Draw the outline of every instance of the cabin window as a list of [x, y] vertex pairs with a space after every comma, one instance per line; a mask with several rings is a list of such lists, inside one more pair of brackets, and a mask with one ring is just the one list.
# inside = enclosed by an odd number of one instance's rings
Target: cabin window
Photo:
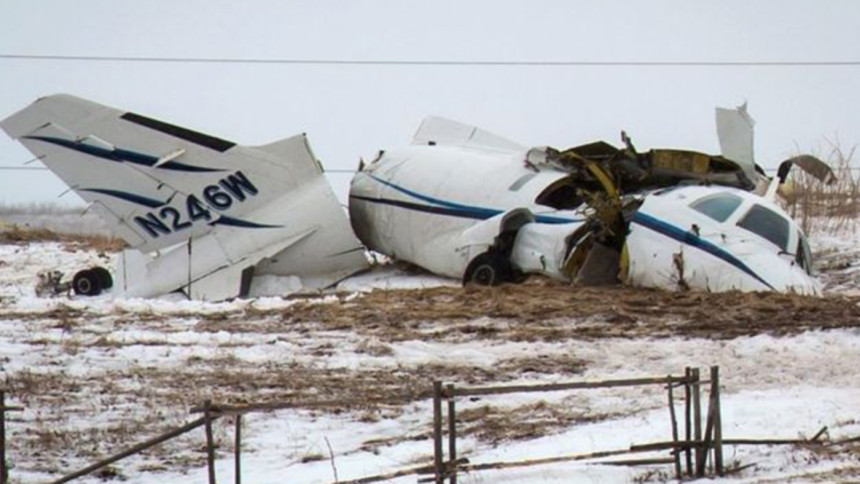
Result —
[[778, 246], [784, 252], [787, 248], [790, 227], [789, 222], [786, 218], [771, 210], [760, 205], [756, 204], [747, 212], [737, 225], [766, 239]]
[[730, 193], [719, 193], [719, 194], [708, 196], [698, 200], [691, 205], [692, 208], [702, 213], [719, 222], [725, 222], [735, 211], [740, 205], [742, 201], [741, 197]]
[[537, 175], [534, 173], [529, 173], [522, 176], [515, 181], [509, 188], [510, 191], [518, 191], [521, 187], [527, 183]]
[[582, 204], [582, 200], [577, 193], [577, 189], [572, 181], [568, 179], [563, 179], [551, 185], [538, 195], [534, 203], [560, 210], [567, 210], [574, 209]]

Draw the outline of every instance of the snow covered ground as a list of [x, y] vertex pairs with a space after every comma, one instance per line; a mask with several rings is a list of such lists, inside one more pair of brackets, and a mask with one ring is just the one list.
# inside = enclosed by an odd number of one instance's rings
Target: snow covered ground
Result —
[[[820, 305], [788, 296], [752, 296], [757, 305], [728, 332], [707, 323], [733, 317], [728, 297], [686, 296], [682, 299], [629, 289], [596, 290], [530, 285], [506, 289], [461, 290], [455, 282], [388, 266], [344, 282], [334, 294], [311, 298], [262, 298], [219, 303], [194, 302], [171, 296], [155, 300], [99, 298], [38, 298], [34, 291], [36, 273], [46, 269], [75, 270], [96, 264], [107, 265], [112, 255], [56, 242], [0, 245], [0, 370], [11, 404], [25, 406], [7, 425], [12, 482], [42, 482], [81, 468], [95, 460], [198, 417], [189, 410], [208, 399], [217, 404], [335, 400], [341, 405], [251, 413], [243, 418], [243, 482], [329, 483], [389, 472], [432, 462], [430, 381], [437, 379], [464, 385], [592, 380], [678, 374], [687, 366], [721, 368], [724, 438], [808, 438], [827, 425], [830, 440], [860, 436], [860, 310], [860, 236], [854, 231], [836, 236], [817, 236], [813, 241], [822, 258], [829, 303]], [[671, 438], [665, 389], [657, 386], [540, 394], [521, 394], [458, 400], [461, 455], [473, 464], [620, 449]], [[860, 480], [860, 450], [855, 444], [821, 449], [792, 447], [725, 447], [727, 465], [756, 465], [726, 478], [734, 482], [847, 482]], [[95, 482], [118, 476], [130, 483], [206, 483], [204, 435], [199, 429], [80, 481]], [[672, 478], [672, 466], [630, 467], [571, 462], [525, 468], [475, 472], [460, 476], [463, 483], [657, 482]], [[226, 417], [215, 422], [219, 481], [233, 480], [233, 419]], [[751, 323], [788, 311], [778, 327]], [[673, 312], [669, 300], [689, 308], [689, 312]], [[389, 482], [414, 483], [415, 474]], [[667, 456], [666, 452], [631, 457]]]

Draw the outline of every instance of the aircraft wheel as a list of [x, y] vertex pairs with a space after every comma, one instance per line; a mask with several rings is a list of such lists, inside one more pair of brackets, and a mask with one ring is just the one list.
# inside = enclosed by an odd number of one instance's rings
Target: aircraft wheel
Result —
[[511, 280], [512, 272], [510, 265], [506, 258], [497, 254], [486, 253], [477, 257], [472, 261], [467, 269], [464, 279], [464, 283], [472, 283], [484, 286], [495, 286]]
[[100, 287], [104, 290], [112, 288], [113, 284], [112, 276], [108, 270], [103, 267], [98, 266], [90, 269], [93, 272], [98, 276], [100, 283]]
[[96, 271], [92, 270], [83, 270], [76, 273], [73, 279], [72, 286], [75, 294], [80, 295], [92, 296], [97, 295], [102, 292], [101, 279]]

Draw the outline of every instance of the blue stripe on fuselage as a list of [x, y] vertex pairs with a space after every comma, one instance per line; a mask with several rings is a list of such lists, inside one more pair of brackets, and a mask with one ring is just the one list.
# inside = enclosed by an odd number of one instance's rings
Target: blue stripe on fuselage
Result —
[[633, 222], [661, 234], [685, 244], [692, 246], [710, 254], [730, 264], [749, 275], [769, 288], [775, 290], [773, 286], [768, 283], [740, 260], [728, 252], [716, 245], [692, 233], [639, 211], [634, 215]]
[[[409, 202], [399, 202], [394, 200], [363, 197], [352, 197], [365, 201], [397, 206], [403, 208], [426, 212], [472, 219], [485, 220], [505, 212], [505, 210], [467, 205], [444, 200], [422, 194], [408, 189], [382, 179], [370, 174], [371, 178], [393, 189], [416, 199], [432, 204], [433, 206], [422, 205]], [[535, 222], [550, 224], [559, 224], [579, 222], [584, 220], [545, 215], [535, 215]]]

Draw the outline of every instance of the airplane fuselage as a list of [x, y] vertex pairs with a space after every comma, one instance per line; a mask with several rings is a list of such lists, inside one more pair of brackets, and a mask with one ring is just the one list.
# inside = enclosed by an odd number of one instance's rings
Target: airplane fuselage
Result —
[[[575, 280], [578, 275], [564, 270], [577, 245], [588, 239], [574, 236], [595, 212], [586, 206], [556, 208], [537, 202], [554, 199], [546, 194], [564, 185], [569, 174], [557, 168], [524, 163], [528, 152], [482, 150], [469, 147], [420, 145], [384, 152], [354, 177], [350, 194], [350, 218], [356, 234], [369, 249], [413, 263], [435, 273], [466, 280], [471, 263], [493, 249], [504, 232], [511, 234], [504, 255], [516, 271], [544, 274], [561, 280]], [[733, 290], [771, 290], [809, 294], [820, 294], [820, 285], [812, 276], [810, 251], [801, 230], [781, 208], [759, 196], [737, 188], [693, 185], [641, 191], [624, 197], [639, 207], [628, 216], [622, 251], [610, 265], [622, 281], [639, 286], [716, 291]], [[516, 221], [507, 225], [513, 215]]]

